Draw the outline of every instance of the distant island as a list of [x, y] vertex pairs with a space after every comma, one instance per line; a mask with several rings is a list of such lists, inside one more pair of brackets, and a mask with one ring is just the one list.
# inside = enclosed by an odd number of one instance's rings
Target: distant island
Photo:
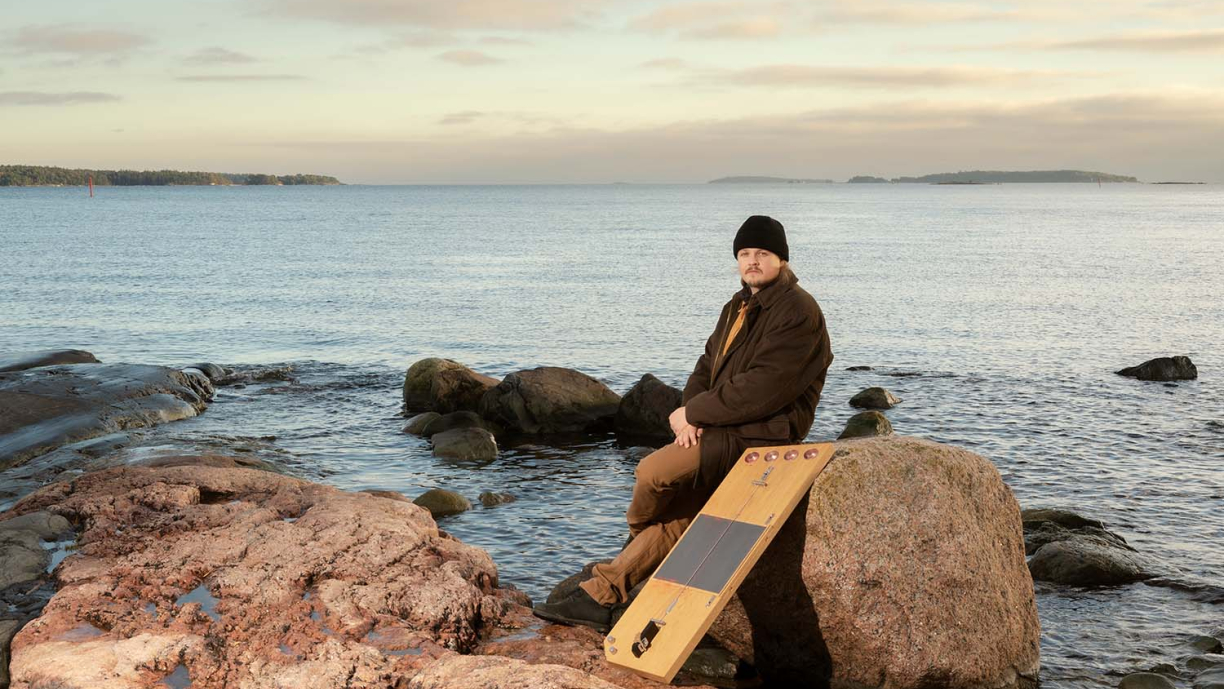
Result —
[[780, 177], [758, 176], [732, 176], [712, 180], [708, 183], [713, 184], [736, 183], [734, 184], [753, 183], [777, 183], [800, 184], [828, 184], [835, 183], [830, 179], [781, 178]]
[[309, 174], [277, 175], [254, 173], [223, 173], [165, 170], [155, 171], [70, 169], [57, 167], [12, 165], [0, 165], [0, 186], [82, 186], [88, 184], [91, 174], [94, 186], [138, 186], [211, 185], [221, 186], [240, 185], [337, 185], [343, 184], [335, 177]]
[[1068, 170], [1023, 171], [986, 171], [976, 170], [951, 173], [939, 173], [916, 177], [900, 177], [889, 180], [880, 177], [858, 176], [850, 178], [847, 183], [884, 183], [969, 184], [1029, 183], [1138, 183], [1138, 178], [1094, 171]]

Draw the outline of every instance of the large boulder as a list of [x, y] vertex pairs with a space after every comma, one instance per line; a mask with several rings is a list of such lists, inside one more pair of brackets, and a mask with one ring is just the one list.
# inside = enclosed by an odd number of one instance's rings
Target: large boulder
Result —
[[682, 391], [664, 383], [652, 374], [647, 373], [632, 387], [620, 401], [614, 421], [616, 430], [627, 435], [645, 436], [670, 439], [673, 435], [669, 422], [669, 415], [682, 404]]
[[83, 350], [69, 349], [61, 350], [44, 350], [0, 355], [0, 372], [16, 371], [45, 366], [65, 364], [88, 363], [100, 363], [92, 353]]
[[441, 533], [427, 511], [402, 500], [355, 493], [258, 470], [203, 466], [116, 467], [48, 486], [17, 503], [11, 515], [48, 511], [81, 526], [76, 549], [54, 570], [59, 590], [40, 615], [12, 638], [12, 687], [154, 687], [166, 680], [171, 686], [222, 687], [370, 688], [396, 686], [439, 657], [470, 650], [505, 611], [525, 601], [520, 593], [497, 588], [497, 570], [486, 553]]
[[924, 440], [897, 436], [840, 442], [832, 460], [709, 631], [724, 647], [753, 664], [765, 679], [793, 686], [821, 686], [828, 680], [836, 686], [905, 688], [1032, 687], [1038, 679], [1040, 630], [1031, 577], [1026, 566], [1020, 509], [992, 463], [969, 451]]
[[1115, 372], [1116, 374], [1148, 381], [1160, 381], [1191, 380], [1197, 378], [1197, 368], [1187, 356], [1175, 356], [1173, 357], [1162, 357], [1149, 360], [1139, 365], [1122, 369]]
[[443, 414], [462, 410], [475, 411], [485, 393], [499, 383], [496, 379], [475, 372], [462, 364], [448, 359], [428, 358], [416, 362], [407, 370], [403, 387], [404, 408], [408, 411], [433, 411]]
[[487, 392], [480, 401], [479, 414], [509, 430], [530, 434], [564, 433], [591, 430], [607, 426], [618, 409], [620, 397], [600, 381], [575, 370], [555, 367], [542, 367], [509, 374], [501, 383]]
[[203, 411], [213, 396], [213, 387], [206, 377], [166, 367], [129, 364], [66, 364], [0, 373], [0, 469], [6, 469], [64, 445], [116, 432], [194, 416]]

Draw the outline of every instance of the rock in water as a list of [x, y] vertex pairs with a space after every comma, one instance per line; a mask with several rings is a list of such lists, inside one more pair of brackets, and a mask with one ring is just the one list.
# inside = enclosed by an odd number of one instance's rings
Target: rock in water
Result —
[[417, 435], [425, 435], [424, 431], [432, 423], [442, 416], [436, 412], [426, 412], [410, 417], [402, 430], [405, 433]]
[[427, 358], [415, 363], [407, 370], [403, 387], [404, 408], [409, 411], [434, 411], [444, 414], [461, 410], [476, 411], [483, 395], [498, 383], [496, 379], [476, 373], [464, 365], [449, 359]]
[[498, 505], [511, 503], [516, 501], [515, 496], [508, 493], [501, 493], [489, 491], [484, 491], [477, 497], [484, 507], [493, 507]]
[[1110, 541], [1099, 537], [1074, 534], [1064, 539], [1048, 543], [1038, 548], [1029, 563], [1033, 578], [1037, 580], [1077, 586], [1108, 586], [1125, 584], [1152, 578], [1154, 576], [1143, 558], [1133, 551], [1125, 549]]
[[893, 427], [885, 415], [878, 411], [871, 410], [856, 414], [849, 419], [838, 440], [867, 437], [885, 436], [893, 434]]
[[678, 389], [667, 385], [651, 374], [647, 373], [636, 383], [620, 401], [615, 418], [615, 427], [618, 432], [630, 435], [664, 438], [670, 439], [673, 435], [669, 422], [669, 415], [682, 405], [682, 392]]
[[0, 372], [16, 371], [45, 366], [65, 364], [90, 363], [100, 363], [92, 353], [82, 350], [66, 349], [64, 350], [47, 350], [0, 355]]
[[792, 686], [832, 685], [899, 688], [1034, 687], [1038, 676], [1040, 631], [1031, 577], [1026, 566], [1019, 506], [992, 463], [964, 449], [912, 438], [891, 437], [840, 443], [834, 458], [709, 631], [718, 643], [755, 666], [765, 680]]
[[454, 429], [435, 434], [431, 438], [434, 455], [451, 459], [485, 461], [496, 458], [498, 450], [495, 438], [490, 432], [482, 428], [475, 428], [468, 427]]
[[481, 401], [479, 411], [482, 416], [503, 426], [508, 430], [531, 434], [563, 433], [591, 430], [608, 425], [618, 409], [620, 397], [600, 381], [574, 370], [554, 367], [541, 367], [509, 374], [502, 382], [485, 394]]
[[414, 500], [414, 504], [426, 508], [435, 519], [440, 517], [461, 513], [471, 509], [472, 505], [465, 497], [453, 491], [435, 488], [428, 491]]
[[1174, 356], [1157, 358], [1150, 360], [1139, 365], [1118, 370], [1116, 374], [1129, 377], [1134, 377], [1140, 380], [1151, 381], [1191, 380], [1197, 378], [1197, 368], [1187, 356]]
[[1176, 689], [1176, 686], [1167, 678], [1162, 675], [1154, 673], [1133, 673], [1123, 678], [1118, 685], [1118, 689]]
[[143, 427], [194, 416], [203, 411], [215, 392], [206, 377], [164, 367], [129, 364], [69, 364], [0, 373], [0, 469], [8, 468], [64, 445], [124, 430]]
[[490, 432], [494, 430], [479, 415], [471, 411], [456, 411], [438, 417], [424, 427], [421, 432], [422, 436], [430, 437], [443, 432], [455, 429], [470, 428], [482, 429]]
[[849, 402], [850, 405], [857, 408], [878, 409], [888, 409], [898, 404], [901, 400], [892, 393], [886, 389], [881, 387], [871, 387], [861, 391], [852, 397]]

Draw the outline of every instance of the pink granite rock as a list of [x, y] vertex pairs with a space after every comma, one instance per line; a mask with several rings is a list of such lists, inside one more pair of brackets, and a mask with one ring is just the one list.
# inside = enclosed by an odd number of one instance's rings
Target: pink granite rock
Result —
[[967, 450], [914, 438], [890, 437], [839, 442], [836, 455], [799, 508], [709, 631], [711, 635], [736, 655], [754, 664], [763, 677], [794, 686], [815, 686], [828, 679], [834, 687], [947, 688], [1035, 686], [1039, 663], [1039, 626], [1032, 582], [1026, 562], [1019, 506], [992, 463]]
[[453, 655], [438, 660], [425, 668], [408, 683], [409, 689], [521, 689], [529, 687], [533, 689], [617, 689], [614, 685], [573, 668], [554, 664], [533, 664], [502, 657]]
[[165, 465], [158, 467], [118, 467], [49, 486], [23, 499], [8, 515], [44, 510], [61, 515], [80, 526], [78, 549], [54, 571], [59, 590], [37, 618], [22, 629], [12, 641], [12, 687], [63, 686], [154, 687], [175, 672], [195, 689], [214, 687], [402, 687], [420, 668], [453, 651], [469, 651], [502, 614], [526, 601], [519, 592], [497, 589], [497, 571], [487, 554], [441, 533], [425, 510], [403, 500], [349, 492], [272, 473], [240, 468]]

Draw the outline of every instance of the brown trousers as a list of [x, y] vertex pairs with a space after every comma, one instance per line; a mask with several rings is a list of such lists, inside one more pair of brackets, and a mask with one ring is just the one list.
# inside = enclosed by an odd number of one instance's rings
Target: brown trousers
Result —
[[594, 566], [591, 578], [578, 585], [601, 604], [611, 605], [625, 602], [634, 586], [651, 575], [662, 562], [712, 493], [693, 489], [693, 483], [700, 461], [700, 444], [686, 448], [673, 443], [654, 452], [641, 460], [636, 468], [633, 495], [625, 516], [633, 539], [612, 562]]

